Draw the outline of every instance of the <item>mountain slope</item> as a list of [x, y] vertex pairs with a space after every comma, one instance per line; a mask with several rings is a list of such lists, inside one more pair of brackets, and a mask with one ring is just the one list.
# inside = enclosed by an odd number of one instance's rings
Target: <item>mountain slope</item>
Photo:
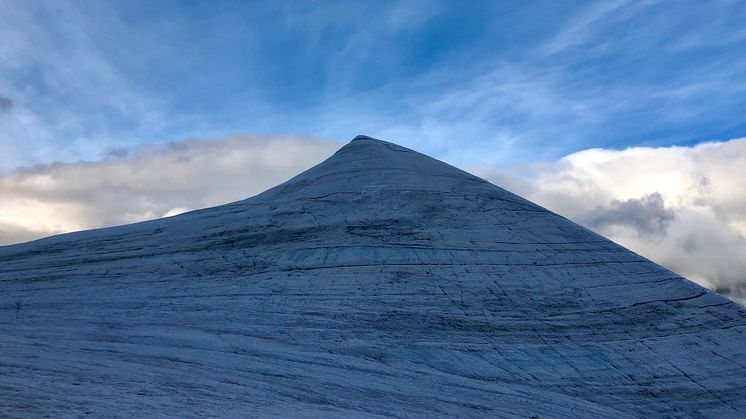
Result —
[[0, 249], [0, 416], [74, 415], [159, 416], [454, 416], [577, 417], [690, 416], [743, 417], [746, 413], [746, 376], [742, 371], [746, 350], [746, 310], [739, 306], [559, 216], [476, 177], [418, 153], [391, 143], [359, 136], [326, 161], [283, 184], [250, 199], [151, 222], [69, 234]]

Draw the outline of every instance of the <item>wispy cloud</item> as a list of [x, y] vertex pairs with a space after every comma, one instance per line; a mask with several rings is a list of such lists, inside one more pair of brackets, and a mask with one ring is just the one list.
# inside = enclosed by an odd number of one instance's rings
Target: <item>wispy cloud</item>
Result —
[[347, 2], [255, 4], [226, 8], [153, 5], [147, 13], [125, 2], [100, 7], [97, 3], [57, 2], [0, 2], [0, 92], [14, 102], [0, 121], [0, 174], [17, 166], [60, 160], [95, 159], [107, 148], [170, 141], [191, 136], [218, 137], [233, 132], [274, 133], [305, 133], [316, 137], [343, 140], [362, 132], [402, 142], [459, 165], [478, 159], [486, 164], [506, 164], [528, 159], [552, 159], [590, 147], [622, 148], [631, 145], [688, 144], [703, 138], [729, 138], [742, 135], [746, 127], [738, 111], [746, 106], [746, 58], [741, 52], [746, 41], [742, 24], [746, 11], [736, 3], [715, 1], [680, 4], [654, 1], [630, 1], [458, 4], [437, 1], [366, 3]]
[[[6, 114], [0, 122], [0, 142], [6, 158], [0, 161], [0, 173], [6, 172], [14, 166], [61, 159], [93, 158], [100, 151], [115, 144], [132, 144], [133, 138], [127, 139], [127, 135], [153, 135], [161, 129], [165, 120], [163, 101], [138, 85], [115, 58], [115, 50], [109, 43], [113, 38], [120, 49], [132, 48], [134, 36], [128, 38], [121, 21], [105, 8], [91, 4], [87, 7], [71, 2], [43, 2], [17, 3], [0, 1], [0, 75], [0, 91], [12, 98], [13, 108], [5, 105]], [[138, 56], [133, 49], [131, 62], [135, 62]]]
[[[629, 8], [620, 13], [620, 9], [624, 6], [630, 6], [629, 0], [610, 0], [608, 1], [592, 2], [572, 18], [568, 25], [564, 27], [541, 46], [539, 52], [545, 55], [551, 55], [582, 44], [586, 43], [593, 38], [594, 33], [599, 27], [603, 27], [605, 22], [621, 14], [628, 14]], [[638, 5], [644, 4], [644, 2], [639, 2]]]
[[[593, 2], [584, 8], [571, 9], [569, 21], [532, 45], [521, 45], [519, 49], [467, 50], [448, 56], [449, 65], [433, 66], [415, 77], [393, 80], [363, 93], [344, 91], [316, 109], [310, 109], [310, 125], [316, 130], [314, 120], [329, 120], [329, 115], [338, 115], [338, 119], [316, 131], [322, 136], [333, 136], [341, 131], [351, 135], [354, 129], [402, 142], [459, 165], [480, 163], [498, 165], [535, 159], [555, 159], [572, 152], [592, 147], [623, 148], [632, 145], [691, 144], [705, 138], [742, 135], [746, 127], [736, 109], [745, 105], [746, 57], [739, 52], [739, 16], [746, 16], [732, 4], [691, 5], [676, 7], [664, 2], [618, 2]], [[707, 46], [672, 47], [685, 37], [695, 38]], [[347, 63], [346, 72], [356, 73], [360, 69]], [[720, 42], [727, 33], [732, 41]], [[712, 31], [711, 26], [719, 27], [723, 31]]]

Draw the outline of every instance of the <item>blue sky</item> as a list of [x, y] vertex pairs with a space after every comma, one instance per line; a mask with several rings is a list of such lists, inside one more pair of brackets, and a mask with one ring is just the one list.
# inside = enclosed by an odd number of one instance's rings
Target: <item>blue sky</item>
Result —
[[0, 95], [3, 99], [0, 111], [0, 171], [23, 165], [98, 158], [109, 150], [141, 143], [161, 143], [191, 138], [214, 138], [239, 133], [299, 134], [344, 142], [360, 132], [408, 145], [456, 164], [508, 165], [528, 160], [550, 160], [588, 147], [621, 148], [637, 145], [681, 145], [746, 136], [746, 1], [610, 1], [596, 2], [546, 1], [402, 2], [237, 2], [153, 1], [0, 2]]

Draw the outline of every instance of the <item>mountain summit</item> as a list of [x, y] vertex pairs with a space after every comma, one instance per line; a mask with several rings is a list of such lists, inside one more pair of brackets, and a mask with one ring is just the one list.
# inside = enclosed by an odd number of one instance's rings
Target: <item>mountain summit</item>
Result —
[[149, 222], [62, 235], [0, 249], [0, 416], [141, 416], [502, 417], [746, 417], [746, 309], [558, 215], [472, 175], [401, 146], [359, 135], [327, 160], [283, 184], [247, 200]]

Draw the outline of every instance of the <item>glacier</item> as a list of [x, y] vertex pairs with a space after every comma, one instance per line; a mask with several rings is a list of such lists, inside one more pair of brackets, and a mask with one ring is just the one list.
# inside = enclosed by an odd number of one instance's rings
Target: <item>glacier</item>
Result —
[[452, 166], [389, 142], [359, 135], [327, 160], [283, 184], [245, 200], [162, 219], [116, 227], [65, 234], [0, 249], [0, 417], [80, 416], [113, 417], [512, 417], [525, 418], [746, 417], [746, 309], [546, 209]]

